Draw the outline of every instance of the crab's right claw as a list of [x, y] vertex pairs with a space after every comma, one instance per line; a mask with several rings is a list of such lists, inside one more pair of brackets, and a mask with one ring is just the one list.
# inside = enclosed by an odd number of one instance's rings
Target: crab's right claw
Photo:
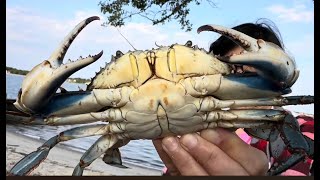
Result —
[[261, 39], [256, 39], [249, 36], [236, 30], [217, 25], [205, 25], [198, 28], [198, 33], [205, 31], [213, 31], [227, 37], [236, 43], [244, 49], [243, 53], [226, 57], [217, 57], [221, 60], [230, 63], [237, 64], [246, 65], [254, 67], [259, 75], [268, 79], [279, 85], [280, 88], [283, 89], [290, 88], [294, 84], [297, 79], [299, 75], [299, 71], [296, 69], [296, 65], [293, 59], [289, 56], [278, 46], [272, 43], [265, 41]]
[[40, 64], [33, 68], [27, 75], [22, 83], [22, 87], [19, 93], [18, 98], [14, 105], [20, 110], [27, 113], [33, 114], [41, 111], [41, 108], [45, 106], [49, 102], [51, 98], [57, 90], [67, 78], [75, 72], [84, 67], [94, 62], [99, 59], [103, 55], [103, 51], [96, 55], [87, 57], [88, 58], [82, 58], [76, 61], [63, 64], [63, 59], [68, 49], [73, 41], [83, 28], [87, 26], [91, 22], [95, 20], [99, 20], [100, 18], [96, 16], [88, 18], [81, 22], [68, 34], [60, 45], [52, 54], [49, 59], [44, 61]]

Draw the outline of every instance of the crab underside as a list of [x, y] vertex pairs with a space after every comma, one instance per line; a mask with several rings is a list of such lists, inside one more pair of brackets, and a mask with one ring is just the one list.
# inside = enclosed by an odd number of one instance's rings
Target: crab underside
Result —
[[[82, 175], [83, 170], [99, 157], [104, 154], [103, 160], [108, 164], [123, 168], [119, 148], [134, 139], [154, 139], [172, 135], [181, 135], [206, 129], [219, 127], [228, 128], [244, 128], [251, 136], [270, 141], [270, 150], [273, 157], [278, 157], [285, 148], [291, 152], [291, 157], [287, 160], [271, 167], [267, 174], [275, 176], [308, 157], [313, 157], [313, 141], [301, 133], [296, 119], [281, 107], [286, 105], [309, 104], [314, 103], [314, 96], [282, 96], [291, 92], [290, 88], [298, 78], [299, 74], [294, 61], [278, 46], [260, 39], [255, 39], [237, 31], [216, 25], [203, 25], [197, 31], [214, 31], [230, 38], [244, 49], [242, 53], [226, 57], [218, 56], [190, 44], [182, 45], [175, 44], [170, 46], [151, 50], [129, 52], [124, 54], [119, 51], [106, 66], [100, 70], [92, 80], [85, 91], [75, 91], [56, 93], [61, 84], [73, 73], [99, 59], [102, 53], [65, 64], [62, 62], [67, 50], [75, 38], [86, 25], [99, 18], [94, 16], [86, 19], [77, 25], [48, 59], [32, 69], [25, 78], [17, 100], [7, 100], [6, 117], [8, 121], [15, 121], [26, 124], [58, 126], [62, 125], [104, 122], [100, 124], [91, 124], [70, 129], [51, 138], [35, 151], [29, 154], [15, 165], [10, 171], [10, 175], [27, 175], [46, 158], [51, 148], [60, 142], [84, 137], [100, 135], [101, 136], [84, 154], [75, 169], [72, 175]], [[257, 73], [236, 73], [230, 66], [234, 64], [254, 67]], [[256, 109], [255, 106], [263, 106], [267, 108]], [[278, 108], [269, 109], [270, 105]]]

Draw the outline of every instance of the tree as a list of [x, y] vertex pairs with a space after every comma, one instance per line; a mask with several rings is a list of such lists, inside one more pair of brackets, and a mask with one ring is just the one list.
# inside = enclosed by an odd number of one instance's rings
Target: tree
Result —
[[[189, 6], [193, 3], [199, 6], [202, 0], [105, 0], [107, 1], [99, 2], [100, 9], [103, 14], [107, 14], [107, 21], [102, 24], [105, 25], [110, 25], [120, 27], [125, 24], [127, 20], [131, 19], [134, 16], [140, 16], [146, 19], [151, 21], [153, 25], [163, 24], [172, 20], [173, 19], [179, 22], [181, 29], [186, 29], [184, 30], [189, 31], [192, 29], [192, 25], [187, 18], [190, 11]], [[209, 0], [204, 0], [212, 6], [215, 6], [215, 4]]]

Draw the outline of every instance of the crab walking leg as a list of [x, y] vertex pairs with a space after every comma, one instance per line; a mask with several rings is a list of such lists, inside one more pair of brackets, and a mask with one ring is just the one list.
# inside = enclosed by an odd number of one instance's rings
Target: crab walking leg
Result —
[[[47, 141], [35, 151], [31, 153], [18, 162], [10, 171], [10, 175], [25, 175], [29, 173], [35, 168], [46, 158], [49, 153], [50, 149], [51, 149], [57, 144], [60, 142], [85, 137], [98, 135], [102, 135], [106, 134], [111, 133], [112, 129], [113, 129], [112, 125], [102, 124], [98, 124], [100, 125], [91, 125], [73, 128], [62, 132], [58, 135], [51, 138]], [[118, 127], [116, 126], [115, 125], [114, 129]]]
[[241, 121], [225, 121], [213, 122], [209, 123], [207, 128], [213, 128], [217, 127], [226, 128], [260, 128], [270, 127], [272, 124], [273, 123], [269, 122], [258, 120], [254, 120], [249, 122]]
[[284, 89], [280, 88], [274, 83], [265, 80], [264, 78], [256, 76], [240, 76], [230, 75], [222, 76], [220, 73], [215, 75], [211, 75], [196, 77], [192, 77], [181, 80], [179, 83], [186, 89], [187, 93], [195, 97], [207, 95], [212, 95], [218, 98], [223, 100], [242, 99], [251, 99], [262, 98], [275, 97], [292, 92], [290, 89]]
[[48, 105], [41, 111], [41, 114], [48, 115], [63, 115], [80, 114], [99, 111], [103, 108], [110, 107], [120, 107], [124, 105], [129, 101], [129, 97], [134, 88], [128, 87], [121, 87], [123, 88], [109, 89], [94, 89], [90, 91], [71, 92], [60, 94], [55, 95]]
[[287, 116], [288, 112], [280, 110], [273, 110], [271, 109], [267, 110], [259, 109], [251, 110], [244, 109], [240, 110], [220, 110], [209, 112], [206, 113], [202, 115], [202, 120], [203, 118], [204, 122], [208, 122], [207, 128], [213, 128], [217, 127], [228, 128], [264, 128], [268, 129], [271, 128], [274, 123], [274, 122], [283, 120], [286, 116]]
[[111, 108], [101, 112], [96, 112], [84, 114], [77, 115], [63, 116], [58, 117], [60, 116], [49, 117], [46, 121], [47, 124], [50, 125], [62, 125], [77, 124], [90, 123], [99, 121], [110, 122], [121, 122], [126, 120], [122, 117], [122, 113], [120, 109], [118, 108]]
[[210, 96], [203, 98], [201, 101], [200, 111], [211, 111], [216, 109], [227, 108], [233, 109], [234, 108], [254, 106], [281, 106], [290, 105], [305, 104], [309, 104], [314, 103], [314, 96], [293, 96], [283, 97], [267, 98], [253, 99], [233, 100], [220, 100]]
[[[6, 111], [6, 122], [11, 122], [23, 124], [37, 124], [37, 123], [33, 123], [34, 121], [30, 116], [30, 115], [23, 113], [19, 111]], [[38, 123], [38, 124], [44, 124], [42, 120], [40, 121], [42, 122]]]
[[124, 146], [130, 142], [130, 140], [128, 139], [119, 139], [116, 144], [115, 144], [109, 149], [105, 152], [103, 157], [102, 159], [106, 164], [117, 167], [122, 168], [127, 168], [126, 166], [122, 165], [121, 152], [120, 154], [119, 148], [123, 146]]
[[8, 121], [21, 122], [19, 123], [38, 125], [48, 125], [52, 126], [69, 125], [80, 124], [91, 123], [100, 121], [107, 122], [122, 122], [126, 120], [122, 117], [122, 112], [120, 108], [111, 108], [101, 112], [95, 112], [83, 114], [74, 115], [60, 116], [50, 116], [46, 118], [36, 117], [32, 117], [32, 118], [28, 116], [26, 117], [22, 116], [25, 114], [16, 115], [18, 114], [14, 112], [7, 112], [6, 116]]
[[27, 123], [29, 119], [30, 121], [30, 115], [22, 112], [15, 107], [14, 104], [14, 102], [17, 100], [11, 99], [7, 99], [6, 102], [6, 122], [15, 122], [20, 123], [18, 122]]
[[93, 112], [82, 114], [72, 115], [60, 116], [52, 115], [46, 118], [40, 117], [30, 117], [30, 116], [23, 113], [16, 112], [10, 111], [11, 112], [6, 112], [6, 120], [8, 121], [21, 122], [19, 123], [38, 125], [48, 125], [52, 126], [67, 125], [81, 124], [97, 122], [97, 121], [112, 122], [121, 122], [126, 120], [122, 117], [122, 112], [120, 108], [111, 108], [101, 112]]
[[99, 121], [112, 122], [121, 122], [126, 120], [122, 117], [122, 113], [120, 109], [118, 108], [112, 108], [102, 112], [98, 112], [83, 114], [78, 115], [62, 116], [49, 117], [46, 121], [47, 125], [56, 125], [54, 126], [61, 125], [80, 124], [86, 123], [90, 123]]
[[[90, 112], [95, 112], [107, 107], [120, 107], [126, 104], [129, 100], [129, 96], [133, 88], [127, 87], [121, 87], [123, 88], [111, 89], [95, 89], [91, 91], [83, 92], [71, 92], [60, 94], [55, 95], [48, 106], [42, 110], [40, 116], [26, 114], [18, 110], [13, 106], [11, 101], [7, 101], [7, 105], [6, 118], [7, 121], [13, 121], [19, 123], [41, 125], [68, 125], [75, 124], [90, 123], [98, 121], [102, 121], [106, 118], [100, 118], [99, 115], [101, 113], [96, 114]], [[111, 112], [110, 110], [105, 113], [119, 113], [117, 112]], [[104, 121], [109, 121], [110, 117], [109, 119]]]
[[[191, 125], [186, 126], [185, 118], [181, 119], [180, 120], [176, 114], [171, 114], [170, 117], [172, 119], [169, 123], [171, 132], [174, 128], [174, 133], [178, 134], [182, 134], [199, 131], [202, 129], [214, 128], [218, 127], [227, 128], [263, 128], [270, 129], [275, 123], [280, 122], [284, 119], [287, 114], [287, 111], [277, 110], [264, 110], [260, 109], [252, 110], [242, 109], [244, 110], [217, 110], [209, 112], [202, 112], [200, 111], [195, 114], [191, 120]], [[197, 121], [196, 123], [192, 123], [192, 120]]]
[[267, 121], [280, 121], [284, 119], [287, 114], [287, 112], [283, 110], [271, 110], [273, 109], [267, 110], [258, 109], [252, 110], [242, 109], [240, 110], [218, 110], [210, 112], [209, 112], [203, 116], [205, 116], [205, 121], [208, 122], [231, 121], [229, 122], [236, 121], [250, 121], [254, 120]]
[[110, 135], [108, 134], [101, 137], [85, 152], [81, 158], [79, 163], [75, 168], [72, 175], [75, 176], [81, 176], [83, 173], [84, 168], [88, 166], [95, 160], [103, 154], [110, 148], [117, 143], [118, 139], [115, 135]]

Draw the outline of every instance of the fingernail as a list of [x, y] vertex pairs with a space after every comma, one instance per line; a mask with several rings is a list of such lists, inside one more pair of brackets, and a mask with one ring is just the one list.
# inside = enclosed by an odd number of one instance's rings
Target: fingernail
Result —
[[177, 138], [171, 137], [167, 137], [165, 138], [164, 138], [162, 142], [162, 147], [163, 145], [164, 150], [168, 152], [169, 151], [171, 152], [176, 150], [178, 147], [178, 143], [176, 139]]
[[196, 136], [197, 135], [191, 134], [186, 134], [188, 135], [184, 135], [181, 139], [182, 143], [186, 148], [191, 149], [197, 146], [198, 144], [198, 140]]
[[219, 129], [208, 129], [201, 132], [201, 134], [202, 137], [205, 137], [205, 139], [212, 143], [217, 145], [221, 143], [221, 138], [219, 132], [217, 130]]

